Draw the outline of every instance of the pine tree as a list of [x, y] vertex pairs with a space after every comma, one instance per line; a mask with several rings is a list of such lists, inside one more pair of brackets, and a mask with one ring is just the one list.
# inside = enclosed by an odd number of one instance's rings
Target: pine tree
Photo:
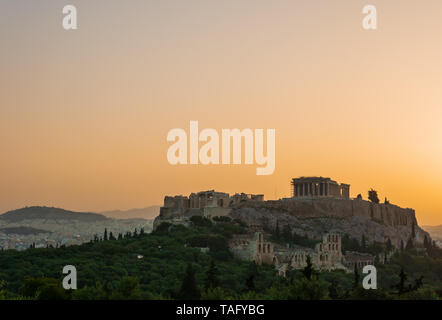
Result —
[[357, 266], [357, 265], [355, 262], [354, 269], [354, 279], [353, 288], [357, 288], [359, 286], [360, 278], [359, 272]]
[[399, 276], [400, 280], [398, 284], [394, 286], [398, 291], [399, 295], [400, 295], [406, 292], [406, 288], [405, 284], [407, 279], [407, 276], [404, 271], [402, 267]]
[[337, 279], [333, 279], [331, 282], [331, 284], [329, 287], [329, 297], [333, 300], [338, 300], [343, 298], [344, 294], [342, 286], [339, 283]]
[[105, 241], [107, 241], [108, 240], [107, 229], [106, 227], [105, 229], [103, 239]]
[[370, 189], [368, 192], [368, 198], [371, 202], [375, 203], [379, 203], [380, 202], [378, 196], [377, 191], [373, 189]]
[[246, 280], [246, 287], [248, 291], [254, 291], [255, 289], [254, 278], [255, 278], [254, 274], [250, 274], [248, 278]]
[[292, 232], [290, 226], [287, 224], [286, 224], [283, 229], [282, 235], [283, 239], [286, 243], [291, 243], [292, 241]]
[[295, 274], [295, 270], [290, 263], [289, 263], [286, 270], [285, 274], [287, 279], [288, 279], [289, 283], [292, 284], [294, 283]]
[[362, 249], [366, 249], [366, 239], [364, 234], [363, 233], [361, 240], [361, 247]]
[[303, 270], [302, 272], [305, 277], [309, 280], [311, 280], [312, 276], [314, 272], [314, 271], [310, 256], [308, 255], [307, 254], [306, 261], [307, 265], [306, 266]]
[[393, 248], [390, 238], [388, 238], [386, 244], [386, 248], [389, 253], [392, 249]]
[[257, 267], [256, 263], [253, 262], [250, 269], [249, 274], [249, 275], [246, 280], [246, 287], [248, 291], [254, 291], [255, 289], [255, 283], [254, 281], [257, 274]]
[[143, 226], [140, 230], [140, 235], [144, 235], [145, 233], [144, 228]]
[[200, 291], [197, 286], [195, 275], [191, 262], [187, 266], [184, 277], [182, 282], [181, 287], [178, 293], [178, 299], [187, 300], [196, 300], [200, 299], [201, 293], [200, 295]]
[[416, 279], [415, 280], [414, 284], [411, 290], [413, 291], [417, 291], [419, 289], [423, 286], [423, 280], [424, 276], [422, 276]]
[[280, 239], [280, 232], [279, 227], [279, 223], [277, 220], [276, 224], [275, 233], [275, 240], [279, 241]]
[[133, 237], [137, 237], [138, 233], [137, 232], [137, 228], [135, 228], [133, 235]]
[[205, 289], [208, 290], [208, 289], [217, 287], [219, 284], [218, 275], [218, 271], [214, 262], [212, 258], [207, 274], [205, 285]]

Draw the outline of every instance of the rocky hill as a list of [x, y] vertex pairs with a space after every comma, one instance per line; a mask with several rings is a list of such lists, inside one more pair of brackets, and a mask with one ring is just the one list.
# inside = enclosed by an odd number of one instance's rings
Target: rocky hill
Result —
[[377, 204], [362, 200], [340, 199], [288, 199], [284, 200], [259, 202], [249, 201], [240, 204], [232, 209], [231, 216], [240, 219], [250, 226], [261, 228], [275, 228], [277, 221], [280, 228], [287, 224], [298, 234], [307, 236], [311, 238], [319, 238], [324, 232], [333, 232], [346, 233], [359, 240], [363, 235], [370, 241], [385, 242], [388, 237], [395, 246], [399, 247], [401, 242], [407, 243], [414, 227], [416, 235], [416, 241], [422, 243], [425, 236], [429, 237], [428, 233], [418, 226], [414, 210], [409, 208], [403, 208], [390, 204]]
[[34, 206], [32, 207], [27, 207], [15, 210], [9, 211], [1, 215], [0, 216], [0, 220], [7, 222], [19, 222], [25, 220], [47, 219], [48, 220], [75, 220], [85, 222], [90, 222], [103, 221], [108, 219], [108, 218], [100, 214], [84, 212], [75, 212], [53, 207]]

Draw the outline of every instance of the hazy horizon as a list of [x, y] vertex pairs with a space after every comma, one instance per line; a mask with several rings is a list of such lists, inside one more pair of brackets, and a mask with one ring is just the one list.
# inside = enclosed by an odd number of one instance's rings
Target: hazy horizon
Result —
[[[370, 187], [378, 191], [381, 203], [386, 196], [391, 203], [415, 209], [419, 225], [442, 225], [442, 128], [442, 44], [440, 40], [442, 1], [430, 0], [423, 3], [402, 0], [370, 1], [378, 10], [378, 30], [368, 31], [361, 28], [363, 1], [285, 0], [274, 2], [252, 0], [212, 2], [198, 0], [130, 1], [71, 1], [78, 9], [79, 30], [67, 31], [62, 28], [62, 3], [46, 0], [32, 2], [17, 0], [0, 2], [0, 39], [2, 43], [0, 54], [0, 173], [0, 213], [30, 205], [55, 206], [71, 210], [92, 212], [145, 207], [146, 203], [162, 204], [164, 196], [214, 189], [232, 194], [238, 192], [265, 194], [266, 200], [290, 197], [290, 179], [299, 176], [322, 176], [351, 185], [351, 198], [361, 194], [365, 200]], [[171, 166], [167, 161], [167, 132], [174, 127], [188, 130], [189, 120], [198, 120], [201, 128], [272, 128], [276, 129], [276, 168], [273, 175], [257, 177], [254, 165], [208, 165]]]

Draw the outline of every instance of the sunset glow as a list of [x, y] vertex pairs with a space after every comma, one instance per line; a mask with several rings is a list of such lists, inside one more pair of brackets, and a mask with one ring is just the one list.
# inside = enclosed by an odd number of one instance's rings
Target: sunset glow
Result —
[[[325, 176], [351, 185], [351, 198], [361, 194], [366, 200], [369, 188], [377, 189], [382, 202], [386, 196], [392, 204], [414, 208], [420, 225], [442, 224], [442, 44], [440, 40], [442, 4], [441, 0], [415, 1], [371, 1], [379, 10], [378, 31], [362, 30], [361, 2], [355, 1], [225, 1], [104, 1], [75, 1], [79, 12], [79, 29], [68, 33], [61, 26], [61, 8], [53, 1], [3, 1], [0, 5], [0, 93], [0, 212], [31, 205], [45, 205], [83, 211], [98, 211], [135, 208], [161, 204], [165, 195], [184, 194], [211, 189], [231, 193], [240, 192], [264, 194], [266, 200], [289, 197], [291, 178], [302, 176]], [[197, 120], [201, 128], [276, 129], [275, 172], [271, 175], [256, 176], [256, 165], [171, 165], [167, 160], [167, 132], [173, 128], [188, 130], [190, 120]]]

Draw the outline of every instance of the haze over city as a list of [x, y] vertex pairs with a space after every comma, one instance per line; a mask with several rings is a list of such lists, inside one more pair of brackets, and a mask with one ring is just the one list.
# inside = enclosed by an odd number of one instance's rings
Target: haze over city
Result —
[[[351, 184], [351, 197], [361, 194], [365, 200], [370, 187], [377, 190], [382, 202], [386, 196], [391, 203], [415, 209], [419, 224], [430, 225], [442, 224], [442, 129], [442, 85], [441, 2], [370, 1], [378, 9], [378, 30], [366, 31], [361, 28], [363, 2], [348, 0], [333, 2], [323, 0], [307, 1], [192, 1], [77, 1], [79, 28], [73, 32], [62, 29], [62, 4], [52, 1], [21, 1], [3, 1], [0, 5], [0, 39], [5, 50], [0, 50], [0, 173], [0, 212], [31, 205], [48, 205], [79, 211], [99, 212], [108, 210], [138, 208], [162, 204], [165, 195], [185, 194], [210, 189], [231, 193], [240, 192], [264, 194], [266, 199], [290, 197], [290, 178], [301, 176], [325, 176]], [[270, 176], [257, 176], [254, 165], [170, 165], [167, 160], [167, 132], [174, 127], [188, 130], [189, 120], [197, 120], [201, 128], [259, 128], [276, 130], [276, 171]]]

